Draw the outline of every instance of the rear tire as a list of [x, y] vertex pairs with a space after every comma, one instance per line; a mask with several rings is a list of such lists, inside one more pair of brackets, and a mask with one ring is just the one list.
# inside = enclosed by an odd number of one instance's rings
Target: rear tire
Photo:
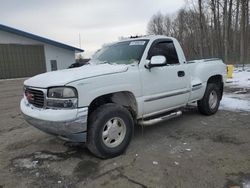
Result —
[[201, 111], [199, 112], [205, 115], [210, 115], [215, 114], [218, 110], [220, 104], [221, 96], [222, 98], [220, 89], [217, 84], [212, 83], [208, 83], [207, 86], [205, 93], [202, 99], [197, 102], [198, 106], [198, 110]]
[[90, 151], [96, 156], [100, 158], [111, 158], [117, 156], [121, 154], [125, 151], [129, 144], [133, 135], [134, 125], [133, 119], [129, 111], [123, 107], [116, 104], [110, 104], [105, 104], [96, 109], [90, 116], [88, 123], [88, 131], [87, 146]]

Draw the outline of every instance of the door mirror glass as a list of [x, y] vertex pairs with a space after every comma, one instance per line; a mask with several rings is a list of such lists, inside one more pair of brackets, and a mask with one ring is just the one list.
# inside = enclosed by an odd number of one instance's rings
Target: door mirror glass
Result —
[[145, 67], [149, 69], [153, 67], [155, 67], [166, 66], [167, 64], [167, 62], [165, 56], [159, 55], [155, 56], [152, 56], [152, 57], [149, 63]]
[[165, 56], [159, 55], [155, 56], [154, 55], [151, 59], [150, 63], [152, 64], [150, 65], [165, 65], [166, 64], [166, 60]]

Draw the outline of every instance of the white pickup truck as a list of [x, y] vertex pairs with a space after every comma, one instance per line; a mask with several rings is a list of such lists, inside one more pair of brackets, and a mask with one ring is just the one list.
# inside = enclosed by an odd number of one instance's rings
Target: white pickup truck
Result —
[[226, 75], [226, 66], [221, 60], [217, 59], [198, 60], [187, 62], [182, 49], [180, 45], [176, 39], [170, 37], [160, 36], [148, 36], [146, 37], [132, 38], [107, 45], [97, 52], [89, 64], [82, 67], [45, 73], [30, 78], [24, 82], [24, 96], [20, 103], [20, 107], [26, 121], [37, 128], [45, 132], [59, 137], [68, 140], [76, 142], [85, 142], [90, 151], [95, 155], [101, 158], [108, 158], [116, 156], [125, 151], [132, 137], [135, 125], [149, 125], [181, 115], [180, 108], [185, 106], [189, 103], [197, 102], [198, 109], [202, 114], [211, 115], [217, 112], [223, 92], [223, 85]]

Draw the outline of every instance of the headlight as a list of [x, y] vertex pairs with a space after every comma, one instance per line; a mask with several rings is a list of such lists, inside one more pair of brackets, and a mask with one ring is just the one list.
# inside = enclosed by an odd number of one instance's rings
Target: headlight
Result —
[[50, 88], [47, 93], [47, 107], [58, 108], [77, 108], [78, 99], [77, 96], [77, 92], [75, 88], [69, 87], [53, 87], [55, 88]]
[[77, 93], [75, 89], [70, 87], [53, 87], [55, 88], [50, 88], [48, 91], [48, 98], [77, 98]]

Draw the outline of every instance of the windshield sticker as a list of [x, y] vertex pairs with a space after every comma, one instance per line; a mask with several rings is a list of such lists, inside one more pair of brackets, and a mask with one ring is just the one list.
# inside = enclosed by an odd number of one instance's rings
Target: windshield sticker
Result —
[[144, 45], [145, 43], [145, 41], [133, 41], [128, 44], [130, 45]]

